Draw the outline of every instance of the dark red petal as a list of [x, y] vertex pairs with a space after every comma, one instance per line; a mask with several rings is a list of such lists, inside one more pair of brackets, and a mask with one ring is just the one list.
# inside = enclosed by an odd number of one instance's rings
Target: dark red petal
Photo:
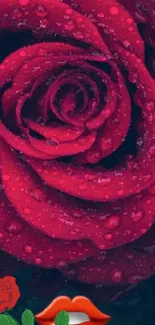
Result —
[[[43, 5], [42, 0], [36, 0], [30, 1], [25, 4], [12, 0], [9, 6], [7, 0], [2, 0], [1, 4], [0, 21], [2, 21], [2, 26], [6, 28], [10, 28], [14, 27], [18, 30], [22, 29], [30, 29], [37, 32], [38, 34], [43, 32], [45, 34], [56, 34], [61, 35], [67, 38], [73, 38], [92, 45], [100, 50], [104, 51], [109, 52], [107, 47], [104, 42], [96, 26], [87, 18], [74, 10], [68, 5], [64, 3], [60, 2], [56, 0], [48, 0]], [[41, 5], [44, 10], [45, 16], [41, 17], [40, 11], [39, 9]], [[65, 14], [70, 16], [69, 20], [65, 19]], [[21, 16], [15, 14], [19, 9]]]
[[20, 152], [30, 156], [42, 159], [51, 159], [51, 157], [49, 154], [45, 154], [41, 152], [40, 152], [32, 147], [27, 140], [24, 139], [17, 135], [15, 135], [5, 127], [5, 126], [0, 120], [0, 136], [2, 136], [5, 141], [13, 148], [19, 151]]
[[21, 48], [14, 52], [9, 55], [0, 65], [0, 87], [3, 87], [7, 82], [12, 80], [12, 79], [25, 62], [27, 62], [38, 57], [43, 57], [52, 55], [53, 56], [67, 55], [74, 54], [81, 54], [86, 51], [82, 49], [77, 47], [62, 43], [51, 42], [47, 43], [45, 42], [41, 42], [43, 43], [40, 43], [25, 47]]
[[[77, 279], [84, 282], [91, 283], [102, 283], [108, 285], [125, 285], [134, 284], [143, 280], [147, 279], [155, 273], [155, 251], [148, 247], [146, 248], [145, 240], [145, 236], [143, 236], [140, 247], [138, 247], [138, 240], [132, 244], [109, 251], [100, 253], [99, 255], [93, 258], [77, 264], [70, 267], [63, 272], [66, 276]], [[153, 242], [155, 245], [155, 228], [153, 231]], [[149, 242], [149, 231], [146, 237]], [[152, 237], [149, 244], [152, 245]]]
[[[47, 236], [30, 226], [21, 218], [19, 216], [13, 208], [11, 207], [9, 202], [2, 191], [0, 193], [0, 212], [1, 216], [0, 221], [0, 249], [19, 258], [24, 261], [44, 267], [50, 268], [59, 267], [68, 263], [72, 261], [76, 263], [82, 259], [90, 256], [95, 254], [96, 250], [90, 243], [85, 241], [81, 242], [76, 241], [70, 242], [58, 240], [51, 239]], [[63, 256], [62, 253], [62, 245], [63, 247]], [[16, 191], [16, 188], [13, 189]]]
[[63, 156], [67, 156], [76, 154], [80, 152], [84, 152], [84, 151], [89, 149], [94, 143], [96, 139], [96, 132], [92, 132], [94, 133], [88, 133], [88, 135], [85, 135], [81, 136], [75, 140], [57, 144], [49, 141], [41, 140], [36, 139], [28, 135], [29, 140], [31, 144], [35, 149], [40, 151], [43, 153], [51, 155], [53, 158], [57, 158]]
[[118, 0], [129, 12], [137, 22], [144, 23], [154, 23], [155, 26], [154, 14], [155, 6], [154, 0], [141, 0], [137, 1], [133, 0]]
[[75, 128], [69, 125], [55, 125], [54, 123], [48, 126], [39, 124], [39, 123], [32, 121], [29, 119], [24, 119], [25, 122], [30, 129], [45, 137], [46, 139], [50, 139], [57, 142], [58, 143], [63, 143], [69, 141], [75, 140], [80, 137], [83, 133], [84, 132], [84, 128]]
[[[77, 157], [77, 161], [92, 163], [97, 163], [101, 159], [108, 156], [119, 148], [119, 147], [123, 142], [126, 136], [129, 129], [131, 118], [131, 103], [127, 88], [126, 87], [125, 82], [120, 74], [117, 71], [118, 77], [118, 84], [117, 91], [118, 95], [117, 100], [117, 105], [116, 102], [116, 98], [109, 97], [109, 102], [107, 105], [107, 111], [110, 110], [110, 115], [105, 122], [105, 124], [99, 130], [97, 139], [94, 145], [87, 151]], [[106, 106], [99, 115], [99, 119], [100, 115], [104, 116], [104, 111], [106, 115]], [[111, 110], [114, 110], [113, 115], [111, 111]], [[89, 126], [89, 121], [87, 122], [88, 126]]]
[[92, 17], [94, 18], [97, 25], [103, 33], [103, 39], [104, 37], [104, 33], [108, 35], [109, 40], [113, 40], [118, 43], [125, 47], [131, 47], [143, 60], [144, 56], [144, 46], [143, 41], [137, 29], [136, 23], [134, 21], [127, 10], [115, 0], [104, 1], [100, 0], [82, 1], [84, 0], [64, 0], [68, 3], [74, 7], [77, 6], [77, 10], [78, 10], [86, 16], [93, 20]]
[[[4, 189], [7, 196], [22, 218], [36, 228], [47, 234], [53, 238], [59, 238], [68, 240], [85, 239], [90, 239], [100, 248], [109, 248], [121, 245], [127, 242], [132, 241], [141, 235], [149, 229], [154, 221], [154, 203], [155, 197], [149, 193], [145, 192], [140, 196], [124, 200], [119, 204], [117, 203], [91, 206], [91, 203], [82, 202], [78, 202], [71, 197], [63, 195], [56, 191], [48, 188], [34, 176], [32, 172], [22, 163], [18, 159], [14, 152], [10, 151], [4, 144], [1, 144], [2, 155], [1, 160], [1, 172]], [[57, 177], [57, 182], [61, 182], [61, 177]], [[46, 174], [46, 165], [44, 165], [44, 171]]]

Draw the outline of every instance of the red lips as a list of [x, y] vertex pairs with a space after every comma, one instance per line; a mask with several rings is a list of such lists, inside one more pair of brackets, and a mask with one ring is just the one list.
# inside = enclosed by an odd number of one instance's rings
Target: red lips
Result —
[[90, 321], [84, 323], [80, 323], [80, 325], [82, 324], [89, 325], [103, 325], [107, 323], [110, 319], [110, 316], [107, 315], [103, 313], [87, 298], [83, 296], [79, 296], [75, 297], [72, 301], [69, 297], [65, 296], [61, 296], [53, 300], [51, 304], [44, 310], [42, 312], [35, 316], [36, 321], [41, 325], [50, 325], [54, 324], [54, 320], [56, 316], [60, 311], [64, 310], [67, 312], [78, 312], [87, 314], [90, 319]]

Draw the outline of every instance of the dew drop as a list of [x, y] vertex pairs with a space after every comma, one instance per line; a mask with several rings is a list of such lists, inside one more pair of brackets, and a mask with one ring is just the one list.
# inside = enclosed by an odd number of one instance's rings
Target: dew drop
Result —
[[65, 10], [66, 14], [71, 15], [73, 11], [73, 10], [69, 8], [68, 10], [67, 8], [66, 12]]
[[146, 109], [148, 112], [152, 112], [150, 111], [154, 110], [155, 106], [155, 102], [151, 101], [149, 102], [147, 102], [146, 105]]
[[36, 201], [41, 202], [45, 200], [45, 198], [42, 192], [39, 188], [35, 188], [34, 190], [33, 188], [30, 194]]
[[107, 217], [103, 223], [104, 228], [108, 229], [109, 230], [114, 230], [118, 228], [119, 226], [120, 228], [121, 220], [120, 216], [114, 215], [116, 216], [113, 216]]
[[27, 245], [25, 245], [24, 249], [26, 253], [27, 253], [31, 254], [33, 250], [31, 246]]
[[126, 39], [123, 43], [125, 47], [129, 47], [130, 46], [130, 42], [127, 40]]
[[100, 18], [104, 18], [105, 17], [104, 13], [100, 12], [102, 13], [98, 13], [98, 17]]
[[105, 240], [110, 241], [112, 238], [112, 234], [108, 233], [104, 235]]
[[130, 277], [128, 281], [130, 284], [135, 284], [146, 279], [143, 275], [134, 275], [130, 276]]
[[22, 57], [28, 56], [27, 55], [26, 51], [22, 50], [19, 51], [19, 56]]
[[125, 191], [122, 189], [123, 190], [118, 190], [117, 194], [119, 195], [117, 196], [124, 196]]
[[6, 174], [3, 174], [2, 176], [3, 180], [7, 181], [8, 180], [10, 179], [10, 176]]
[[28, 208], [25, 208], [24, 211], [26, 214], [30, 214], [31, 212], [32, 211]]
[[73, 34], [76, 39], [81, 40], [85, 37], [84, 36], [83, 33], [79, 32], [74, 32]]
[[23, 225], [17, 221], [13, 220], [11, 221], [9, 221], [6, 225], [6, 230], [11, 233], [13, 234], [17, 234], [21, 232], [23, 229]]
[[3, 239], [4, 236], [3, 233], [0, 232], [0, 239]]
[[98, 183], [101, 185], [107, 185], [111, 183], [111, 178], [109, 177], [107, 178], [98, 178]]
[[149, 149], [149, 153], [152, 155], [155, 155], [155, 144], [152, 144]]
[[68, 23], [64, 25], [64, 29], [68, 31], [71, 31], [75, 29], [75, 25], [73, 21], [69, 21]]
[[35, 260], [35, 264], [40, 265], [42, 263], [42, 259], [38, 257], [36, 258], [35, 258], [34, 262]]
[[57, 264], [57, 266], [61, 268], [61, 267], [65, 267], [67, 264], [67, 262], [62, 260], [63, 261], [59, 261]]
[[133, 19], [131, 18], [127, 18], [127, 23], [131, 24], [132, 22], [133, 24]]
[[142, 220], [144, 216], [144, 212], [142, 211], [134, 211], [133, 213], [132, 211], [131, 217], [134, 222], [138, 222]]
[[117, 284], [117, 283], [121, 283], [123, 278], [123, 274], [122, 270], [118, 269], [114, 269], [111, 273], [111, 277], [113, 282]]
[[112, 8], [111, 6], [109, 10], [112, 15], [118, 15], [119, 11], [119, 10], [116, 6], [112, 6]]
[[39, 5], [36, 12], [38, 14], [36, 15], [43, 18], [47, 16], [47, 12], [44, 6], [43, 5]]
[[14, 12], [14, 15], [18, 18], [20, 18], [22, 16], [22, 12], [17, 8], [15, 8], [13, 12]]

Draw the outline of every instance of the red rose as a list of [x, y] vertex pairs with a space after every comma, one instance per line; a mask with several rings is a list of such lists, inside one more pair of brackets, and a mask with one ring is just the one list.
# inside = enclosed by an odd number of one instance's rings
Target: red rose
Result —
[[20, 296], [19, 288], [18, 287], [16, 283], [16, 279], [15, 278], [10, 276], [7, 276], [1, 279], [0, 280], [0, 313], [4, 312], [6, 308], [7, 309], [10, 309], [14, 307], [18, 300]]
[[150, 0], [144, 6], [144, 0], [139, 1], [113, 0], [108, 1], [96, 0], [89, 1], [75, 0], [14, 0], [10, 1], [2, 0], [0, 9], [1, 43], [0, 85], [1, 95], [0, 145], [1, 149], [1, 189], [0, 248], [21, 259], [48, 268], [58, 268], [69, 277], [90, 283], [119, 284], [124, 285], [137, 282], [149, 277], [155, 272], [155, 253], [149, 247], [154, 245], [155, 185], [155, 85], [153, 69], [154, 61], [154, 43], [151, 32], [155, 27], [155, 21], [152, 13], [154, 2]]

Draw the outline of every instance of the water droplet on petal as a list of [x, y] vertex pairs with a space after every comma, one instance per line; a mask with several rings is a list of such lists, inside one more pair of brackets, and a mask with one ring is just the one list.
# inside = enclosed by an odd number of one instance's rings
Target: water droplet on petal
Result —
[[120, 216], [114, 215], [116, 216], [113, 216], [107, 217], [103, 223], [104, 228], [108, 229], [109, 230], [113, 230], [118, 228], [119, 226], [120, 228], [121, 220]]
[[24, 249], [26, 253], [27, 253], [31, 254], [33, 250], [31, 246], [27, 245], [25, 245]]
[[42, 259], [38, 257], [36, 258], [35, 258], [34, 262], [35, 260], [35, 264], [40, 265], [42, 263]]
[[155, 102], [151, 101], [149, 102], [147, 102], [146, 105], [146, 109], [148, 112], [152, 112], [150, 111], [154, 110], [155, 106]]
[[123, 274], [122, 270], [118, 269], [114, 269], [111, 273], [111, 277], [113, 282], [117, 284], [117, 283], [121, 283], [123, 278]]
[[11, 221], [9, 221], [6, 226], [6, 230], [11, 233], [13, 234], [17, 234], [20, 233], [23, 229], [23, 225], [17, 221], [13, 220]]
[[6, 174], [3, 174], [2, 176], [3, 180], [7, 181], [8, 180], [10, 179], [10, 176]]
[[112, 234], [108, 233], [104, 235], [105, 240], [110, 241], [112, 238]]
[[0, 232], [0, 239], [3, 239], [4, 236], [3, 233]]
[[23, 57], [27, 56], [27, 55], [26, 51], [22, 50], [19, 51], [19, 56]]
[[[22, 16], [22, 12], [17, 8], [15, 8], [13, 12], [16, 17], [19, 18]], [[15, 17], [14, 16], [14, 18], [15, 18]]]
[[41, 202], [45, 200], [44, 194], [42, 192], [39, 188], [34, 188], [36, 189], [32, 189], [31, 194], [30, 192], [31, 195], [36, 201]]
[[68, 31], [71, 31], [75, 29], [75, 25], [73, 21], [68, 21], [68, 23], [64, 25], [64, 29]]
[[111, 178], [109, 177], [107, 178], [98, 178], [98, 183], [101, 185], [107, 185], [111, 183]]
[[70, 7], [68, 10], [67, 8], [66, 12], [65, 10], [66, 14], [71, 15], [73, 11]]
[[143, 275], [133, 275], [129, 277], [128, 282], [131, 284], [135, 284], [146, 279]]
[[74, 32], [73, 34], [76, 39], [81, 40], [85, 37], [84, 36], [82, 32]]
[[152, 155], [155, 155], [155, 144], [152, 144], [149, 149], [149, 153]]
[[120, 190], [117, 192], [118, 196], [124, 196], [125, 191], [123, 190], [124, 189]]
[[47, 16], [47, 12], [44, 6], [43, 5], [39, 5], [37, 8], [37, 11], [36, 12], [39, 17], [43, 17], [43, 18]]
[[32, 211], [28, 208], [25, 208], [24, 211], [26, 214], [30, 214], [31, 212]]
[[138, 222], [142, 220], [144, 216], [144, 212], [142, 211], [134, 211], [133, 213], [132, 211], [131, 217], [134, 222]]
[[129, 47], [131, 45], [129, 41], [127, 40], [126, 39], [123, 43], [125, 47]]
[[102, 13], [98, 13], [98, 17], [100, 18], [104, 18], [105, 17], [104, 13], [100, 12]]
[[119, 11], [119, 10], [116, 6], [112, 6], [112, 8], [111, 6], [109, 10], [112, 15], [118, 15]]
[[61, 267], [59, 268], [64, 267], [67, 265], [67, 262], [62, 260], [63, 261], [59, 261], [57, 264], [57, 267]]

